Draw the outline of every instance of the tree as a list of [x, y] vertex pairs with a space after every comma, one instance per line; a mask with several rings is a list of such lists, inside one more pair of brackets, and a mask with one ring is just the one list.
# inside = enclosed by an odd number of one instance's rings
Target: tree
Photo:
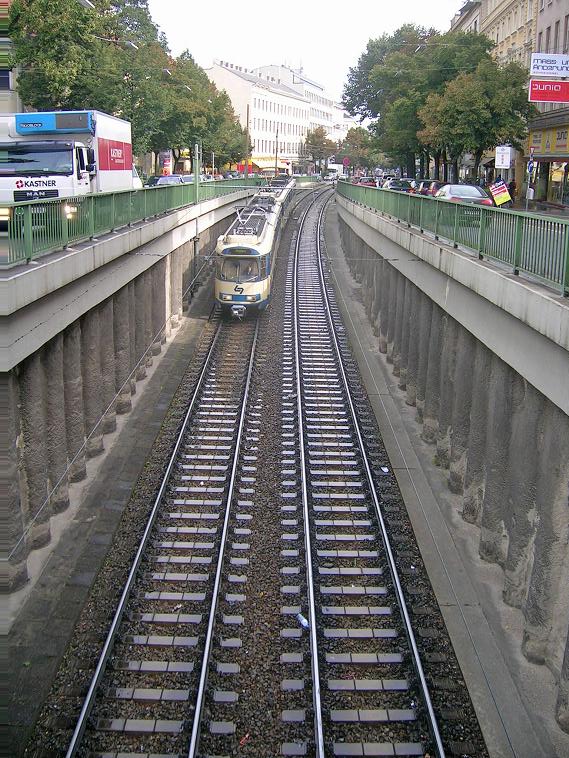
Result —
[[101, 16], [82, 7], [79, 3], [66, 0], [14, 0], [10, 8], [10, 29], [13, 46], [12, 63], [23, 67], [18, 79], [19, 94], [25, 104], [39, 110], [81, 107], [78, 102], [81, 98], [77, 90], [77, 84], [92, 66], [92, 49], [97, 36], [104, 36], [106, 28]]
[[327, 133], [324, 127], [317, 127], [312, 131], [308, 131], [306, 135], [306, 139], [304, 144], [305, 156], [309, 159], [318, 164], [318, 170], [321, 171], [322, 167], [322, 160], [326, 161], [329, 156], [335, 155], [337, 148], [336, 143], [327, 138]]
[[527, 99], [527, 74], [516, 62], [500, 68], [494, 60], [482, 60], [474, 73], [461, 74], [447, 84], [442, 94], [432, 93], [418, 113], [423, 126], [418, 133], [419, 140], [446, 150], [450, 159], [455, 163], [464, 152], [473, 152], [475, 159], [474, 174], [477, 174], [483, 152], [500, 144], [509, 143], [520, 150], [527, 131], [527, 121], [537, 110]]
[[481, 60], [490, 60], [490, 53], [493, 43], [483, 35], [452, 32], [441, 35], [430, 29], [405, 24], [390, 37], [385, 36], [369, 43], [366, 53], [360, 59], [358, 69], [351, 69], [344, 95], [344, 104], [353, 115], [358, 114], [373, 119], [370, 130], [373, 134], [376, 147], [407, 166], [407, 170], [412, 176], [415, 172], [415, 158], [418, 153], [423, 165], [428, 165], [430, 153], [434, 154], [436, 163], [439, 157], [436, 146], [417, 141], [417, 132], [421, 127], [417, 114], [430, 93], [443, 91], [445, 85], [462, 71], [473, 72]]
[[149, 14], [147, 0], [95, 0], [98, 13], [69, 0], [15, 0], [10, 10], [15, 53], [13, 61], [23, 68], [18, 80], [19, 91], [25, 105], [42, 110], [97, 109], [131, 121], [134, 152], [139, 154], [171, 147], [178, 156], [182, 148], [191, 147], [196, 140], [221, 157], [236, 154], [238, 139], [244, 140], [227, 97], [218, 93], [187, 50], [176, 61], [170, 57], [165, 40], [159, 33]]
[[429, 30], [409, 24], [401, 26], [392, 36], [385, 34], [378, 38], [369, 41], [365, 52], [360, 58], [356, 67], [349, 69], [348, 80], [343, 93], [343, 106], [354, 116], [360, 116], [362, 120], [366, 118], [373, 119], [377, 118], [388, 101], [396, 98], [390, 97], [389, 82], [382, 80], [380, 75], [378, 83], [378, 68], [383, 66], [391, 55], [399, 53], [405, 56], [405, 60], [410, 59], [414, 50], [436, 33], [433, 29]]
[[370, 132], [362, 127], [358, 127], [349, 130], [337, 153], [339, 159], [348, 158], [350, 162], [350, 166], [370, 169], [379, 164], [380, 160], [379, 156], [374, 150], [373, 141]]

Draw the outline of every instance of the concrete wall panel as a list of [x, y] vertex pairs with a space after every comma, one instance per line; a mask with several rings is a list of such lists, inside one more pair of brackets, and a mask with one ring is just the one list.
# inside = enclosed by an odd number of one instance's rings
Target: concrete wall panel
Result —
[[[555, 384], [564, 361], [562, 344], [535, 348], [536, 332], [525, 345], [521, 332], [534, 317], [527, 313], [512, 330], [513, 317], [501, 313], [486, 301], [474, 302], [473, 292], [463, 288], [466, 298], [459, 309], [457, 283], [436, 279], [450, 267], [432, 263], [435, 273], [424, 267], [402, 265], [413, 257], [372, 229], [340, 212], [341, 240], [352, 273], [361, 272], [356, 253], [363, 243], [377, 258], [373, 283], [361, 289], [368, 318], [378, 320], [380, 349], [400, 376], [399, 386], [406, 389], [406, 401], [417, 406], [417, 421], [423, 424], [422, 439], [437, 443], [436, 462], [449, 468], [448, 489], [462, 495], [462, 515], [465, 521], [478, 525], [478, 552], [483, 559], [503, 567], [503, 601], [523, 611], [524, 627], [519, 642], [523, 654], [534, 663], [548, 665], [559, 685], [555, 713], [559, 725], [569, 732], [569, 440], [569, 417], [559, 405], [563, 394]], [[496, 348], [500, 339], [510, 342], [532, 362], [531, 370], [521, 361], [507, 362], [488, 346]], [[540, 388], [554, 388], [550, 399], [528, 380], [528, 373], [535, 377], [537, 367], [541, 371]], [[551, 363], [544, 358], [551, 346]], [[503, 353], [510, 359], [512, 344]], [[473, 315], [484, 311], [482, 322]]]
[[48, 489], [51, 493], [51, 513], [59, 513], [67, 509], [69, 502], [67, 471], [67, 451], [63, 365], [64, 357], [64, 344], [63, 333], [53, 338], [43, 349], [44, 368], [47, 382], [46, 401], [46, 435], [48, 459]]

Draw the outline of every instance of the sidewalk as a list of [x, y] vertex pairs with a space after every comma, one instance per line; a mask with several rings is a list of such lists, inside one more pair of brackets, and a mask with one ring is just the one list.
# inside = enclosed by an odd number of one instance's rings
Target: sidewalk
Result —
[[[569, 220], [569, 206], [559, 206], [543, 201], [530, 201], [528, 204], [528, 208], [527, 212], [539, 215], [550, 216], [560, 218], [564, 220]], [[517, 211], [526, 212], [526, 204], [525, 199], [520, 199], [515, 201], [511, 210]]]

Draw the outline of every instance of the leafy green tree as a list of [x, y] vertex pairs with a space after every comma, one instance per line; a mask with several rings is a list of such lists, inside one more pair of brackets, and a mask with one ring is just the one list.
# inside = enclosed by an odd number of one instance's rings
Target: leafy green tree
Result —
[[338, 160], [342, 161], [344, 158], [348, 158], [350, 167], [370, 169], [380, 164], [381, 160], [379, 154], [375, 151], [372, 136], [368, 130], [362, 127], [357, 127], [349, 130], [337, 153]]
[[305, 157], [318, 164], [319, 171], [322, 171], [322, 161], [326, 162], [328, 158], [336, 153], [337, 149], [337, 145], [327, 137], [327, 133], [324, 127], [319, 126], [312, 131], [309, 130], [306, 135], [306, 139], [304, 145]]
[[522, 142], [527, 133], [527, 121], [536, 112], [535, 107], [527, 101], [527, 73], [515, 62], [501, 68], [494, 60], [482, 60], [473, 73], [461, 74], [447, 84], [442, 94], [434, 93], [429, 96], [423, 108], [419, 109], [419, 117], [423, 125], [417, 134], [421, 141], [445, 150], [449, 158], [455, 164], [464, 152], [473, 152], [475, 160], [474, 173], [478, 173], [479, 164], [484, 151], [492, 148], [499, 144], [509, 143], [518, 149], [522, 149]]
[[15, 50], [14, 62], [23, 67], [18, 82], [20, 94], [25, 104], [40, 110], [63, 109], [97, 109], [131, 121], [134, 151], [138, 154], [172, 147], [178, 156], [182, 148], [191, 147], [196, 140], [221, 157], [238, 153], [237, 144], [242, 135], [227, 97], [218, 93], [187, 51], [174, 61], [169, 55], [165, 39], [161, 37], [149, 14], [147, 0], [96, 0], [97, 12], [85, 9], [75, 0], [15, 0], [10, 12]]
[[97, 36], [105, 36], [106, 26], [101, 16], [82, 7], [79, 3], [66, 0], [14, 0], [10, 8], [10, 32], [13, 45], [12, 64], [22, 66], [18, 79], [19, 94], [25, 104], [39, 110], [81, 107], [81, 96], [76, 85], [89, 71], [93, 63], [91, 52]]
[[[349, 69], [348, 80], [343, 93], [343, 106], [354, 116], [359, 116], [363, 119], [376, 119], [388, 101], [400, 95], [400, 91], [395, 97], [391, 93], [390, 82], [378, 75], [378, 68], [381, 69], [392, 55], [399, 53], [406, 62], [410, 60], [414, 50], [436, 33], [433, 29], [429, 30], [410, 24], [401, 26], [392, 36], [385, 34], [378, 38], [369, 41], [365, 52], [361, 55], [357, 66]], [[392, 72], [398, 71], [400, 67], [395, 67]]]
[[490, 60], [491, 41], [483, 35], [452, 32], [441, 35], [434, 31], [406, 24], [389, 37], [384, 36], [378, 40], [370, 41], [365, 55], [361, 57], [357, 69], [352, 69], [344, 93], [344, 104], [354, 116], [358, 114], [373, 119], [370, 129], [374, 136], [376, 147], [406, 166], [412, 176], [415, 172], [415, 159], [418, 154], [423, 165], [429, 165], [429, 154], [434, 154], [436, 163], [440, 156], [437, 147], [417, 139], [417, 131], [422, 127], [417, 114], [430, 93], [442, 91], [447, 82], [456, 77], [458, 73], [474, 71], [481, 60]]

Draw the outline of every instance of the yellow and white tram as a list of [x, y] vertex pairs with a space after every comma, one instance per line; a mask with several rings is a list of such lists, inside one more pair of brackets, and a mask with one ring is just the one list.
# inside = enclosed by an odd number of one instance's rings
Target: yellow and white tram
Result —
[[267, 307], [270, 299], [278, 244], [292, 197], [295, 181], [288, 180], [277, 180], [260, 190], [247, 205], [236, 208], [237, 216], [225, 234], [218, 238], [216, 249], [215, 297], [222, 308], [241, 318], [247, 310], [262, 310]]

